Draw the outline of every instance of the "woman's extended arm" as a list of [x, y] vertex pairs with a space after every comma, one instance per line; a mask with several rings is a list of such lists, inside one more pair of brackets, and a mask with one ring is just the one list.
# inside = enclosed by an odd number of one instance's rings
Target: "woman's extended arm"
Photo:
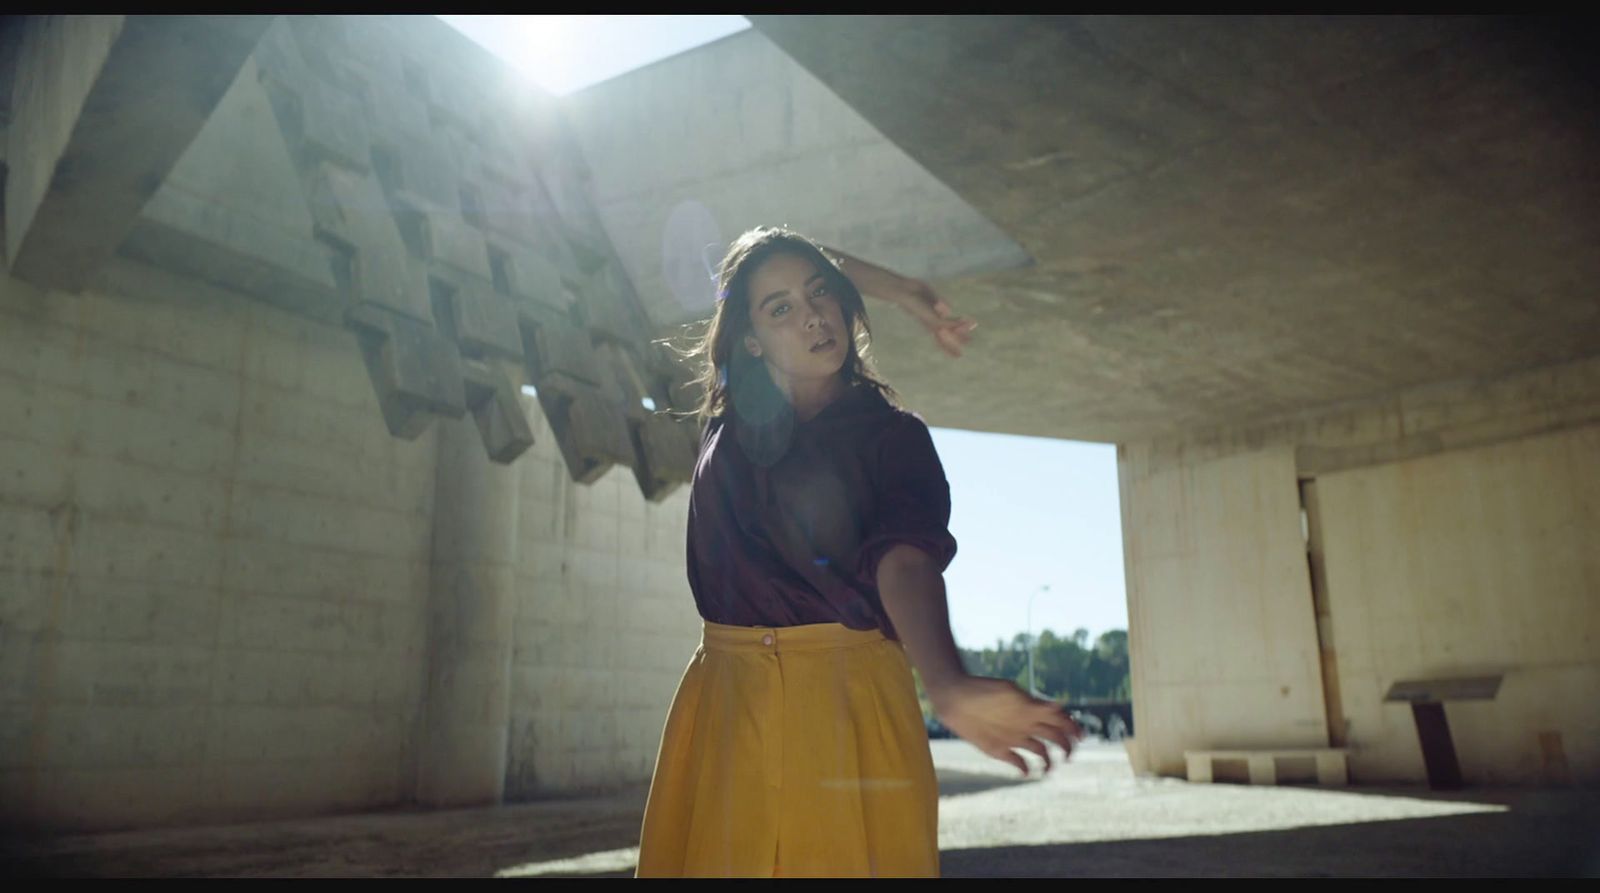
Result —
[[1052, 764], [1044, 741], [1053, 741], [1070, 755], [1074, 741], [1083, 738], [1083, 732], [1054, 702], [1030, 697], [1010, 681], [968, 675], [963, 667], [950, 628], [944, 577], [931, 556], [914, 546], [900, 544], [888, 551], [878, 563], [877, 580], [881, 600], [942, 721], [956, 734], [990, 756], [1012, 764], [1027, 776], [1027, 762], [1011, 748], [1024, 748], [1043, 757], [1046, 773]]
[[840, 259], [841, 269], [861, 292], [896, 304], [927, 328], [944, 351], [954, 357], [959, 357], [977, 323], [955, 315], [949, 306], [927, 282], [898, 274], [830, 247], [829, 252]]

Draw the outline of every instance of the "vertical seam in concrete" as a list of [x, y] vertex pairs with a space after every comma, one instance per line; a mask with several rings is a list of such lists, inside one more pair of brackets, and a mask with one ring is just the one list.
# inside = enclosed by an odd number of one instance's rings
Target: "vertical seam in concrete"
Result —
[[[1129, 619], [1128, 639], [1130, 698], [1135, 712], [1134, 739], [1143, 733], [1146, 737], [1134, 746], [1145, 758], [1133, 762], [1142, 763], [1146, 772], [1151, 770], [1148, 758], [1149, 752], [1148, 713], [1137, 709], [1143, 698], [1143, 671], [1135, 655], [1139, 652], [1136, 643], [1145, 644], [1146, 638], [1142, 623], [1135, 551], [1138, 531], [1133, 519], [1133, 460], [1130, 444], [1118, 444], [1118, 472], [1125, 580], [1125, 589]], [[1140, 766], [1136, 765], [1132, 768], [1137, 772]]]
[[56, 549], [52, 564], [53, 577], [49, 599], [49, 617], [45, 629], [49, 635], [35, 640], [40, 649], [34, 656], [38, 668], [34, 692], [29, 741], [29, 764], [33, 771], [27, 773], [23, 796], [24, 815], [36, 815], [37, 787], [48, 747], [46, 727], [58, 661], [58, 645], [61, 639], [61, 606], [64, 598], [79, 514], [76, 502], [76, 474], [68, 477], [68, 492], [63, 499], [51, 512], [54, 521]]
[[429, 545], [427, 559], [428, 578], [423, 608], [423, 659], [421, 663], [422, 678], [415, 726], [410, 797], [412, 802], [421, 803], [423, 773], [428, 761], [430, 720], [434, 710], [433, 681], [438, 648], [438, 637], [435, 630], [436, 577], [438, 573], [438, 542], [439, 536], [438, 509], [440, 502], [440, 479], [442, 468], [441, 444], [443, 424], [436, 420], [429, 426], [434, 443], [433, 464], [433, 496], [429, 517]]
[[512, 760], [515, 724], [512, 717], [512, 706], [515, 702], [517, 634], [517, 618], [520, 612], [520, 593], [518, 584], [520, 528], [520, 505], [524, 467], [513, 463], [510, 470], [509, 523], [505, 572], [508, 579], [510, 605], [508, 615], [507, 643], [501, 668], [505, 684], [503, 688], [503, 714], [506, 718], [503, 737], [498, 802], [504, 803]]
[[[216, 584], [217, 598], [212, 631], [209, 690], [202, 730], [201, 771], [203, 783], [206, 775], [219, 772], [222, 767], [216, 761], [217, 755], [213, 751], [213, 729], [217, 727], [217, 715], [222, 708], [219, 704], [219, 686], [225, 661], [221, 650], [223, 626], [229, 616], [226, 606], [229, 599], [229, 557], [232, 547], [231, 523], [236, 479], [238, 475], [242, 445], [249, 369], [250, 341], [253, 314], [248, 314], [241, 322], [237, 354], [237, 379], [231, 449], [227, 462], [220, 477], [223, 495], [218, 542], [219, 551]], [[223, 787], [214, 774], [210, 781], [214, 791]], [[237, 625], [237, 612], [232, 618]]]
[[[38, 789], [48, 747], [47, 724], [59, 655], [58, 646], [61, 639], [61, 607], [65, 596], [80, 511], [76, 502], [77, 468], [76, 456], [81, 455], [81, 446], [76, 432], [68, 455], [73, 457], [62, 501], [52, 509], [56, 547], [52, 565], [54, 576], [49, 595], [49, 619], [44, 637], [34, 639], [39, 651], [34, 656], [37, 668], [29, 741], [30, 772], [26, 775], [22, 797], [24, 814], [37, 815]], [[87, 309], [83, 298], [74, 296], [78, 318], [72, 358], [73, 364], [81, 371], [87, 345], [85, 336]]]

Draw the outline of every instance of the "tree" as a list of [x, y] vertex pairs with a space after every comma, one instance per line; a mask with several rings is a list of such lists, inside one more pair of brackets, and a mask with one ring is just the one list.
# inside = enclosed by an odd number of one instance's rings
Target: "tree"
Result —
[[[1062, 637], [1047, 629], [1039, 633], [1034, 644], [1034, 682], [1043, 695], [1062, 701], [1107, 700], [1128, 700], [1131, 692], [1126, 630], [1111, 630], [1103, 633], [1091, 643], [1087, 629], [1078, 628], [1068, 637]], [[993, 647], [979, 650], [958, 649], [964, 669], [971, 674], [1011, 680], [1023, 689], [1027, 690], [1029, 640], [1026, 633], [1018, 633], [1008, 642], [998, 638]]]

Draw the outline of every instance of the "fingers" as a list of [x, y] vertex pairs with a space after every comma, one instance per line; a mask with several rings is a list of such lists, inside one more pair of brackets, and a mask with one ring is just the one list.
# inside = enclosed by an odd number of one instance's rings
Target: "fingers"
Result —
[[1019, 746], [1032, 752], [1040, 756], [1044, 762], [1044, 767], [1043, 771], [1046, 775], [1051, 770], [1052, 764], [1046, 744], [1038, 739], [1029, 737]]
[[1027, 750], [1039, 756], [1043, 761], [1043, 769], [1040, 775], [1048, 775], [1053, 765], [1046, 742], [1033, 738], [1027, 738], [1020, 742], [1009, 746], [998, 746], [983, 749], [986, 754], [1016, 767], [1025, 778], [1029, 775], [1027, 760], [1016, 750]]
[[977, 324], [965, 321], [960, 323], [946, 323], [932, 328], [941, 347], [944, 351], [954, 357], [961, 357], [961, 348], [970, 341], [970, 332]]
[[1074, 749], [1074, 744], [1083, 738], [1082, 730], [1075, 721], [1061, 713], [1058, 705], [1052, 703], [1043, 709], [1039, 724], [1035, 727], [1034, 734], [1056, 743], [1070, 756]]
[[1012, 765], [1018, 769], [1025, 778], [1027, 774], [1027, 765], [1024, 759], [1013, 751], [1007, 748], [999, 748], [995, 749], [985, 749], [985, 753], [990, 756]]
[[922, 296], [911, 296], [900, 299], [901, 306], [926, 326], [935, 329], [947, 328], [954, 329], [963, 337], [970, 333], [978, 324], [974, 321], [957, 316], [948, 303], [930, 291]]
[[1069, 758], [1075, 748], [1076, 740], [1070, 734], [1058, 727], [1047, 724], [1040, 724], [1035, 726], [1031, 734], [1037, 737], [1060, 746]]

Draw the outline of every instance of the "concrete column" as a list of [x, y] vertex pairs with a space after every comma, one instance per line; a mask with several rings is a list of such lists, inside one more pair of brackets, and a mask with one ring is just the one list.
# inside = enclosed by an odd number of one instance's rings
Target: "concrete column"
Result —
[[428, 634], [429, 669], [419, 754], [417, 800], [424, 805], [443, 808], [500, 803], [502, 797], [507, 755], [519, 490], [514, 468], [489, 461], [471, 415], [458, 420], [439, 421]]

